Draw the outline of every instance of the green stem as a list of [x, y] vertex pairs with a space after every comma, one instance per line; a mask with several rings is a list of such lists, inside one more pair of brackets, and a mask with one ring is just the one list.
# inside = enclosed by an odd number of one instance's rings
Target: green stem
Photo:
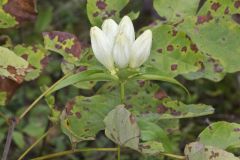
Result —
[[185, 156], [176, 155], [168, 153], [165, 153], [163, 152], [159, 154], [172, 158], [180, 160], [185, 160]]
[[44, 160], [58, 157], [70, 154], [82, 152], [100, 151], [107, 152], [116, 152], [117, 150], [117, 148], [86, 148], [82, 149], [70, 150], [56, 153], [50, 154], [43, 156], [31, 159], [34, 160]]
[[120, 91], [121, 103], [124, 103], [125, 101], [125, 83], [124, 82], [120, 82]]
[[50, 130], [47, 131], [47, 132], [42, 135], [38, 140], [37, 138], [37, 141], [32, 144], [18, 159], [18, 160], [22, 160], [27, 154], [28, 153], [30, 152], [32, 148], [33, 148], [43, 139], [47, 136]]
[[59, 84], [59, 83], [70, 75], [72, 74], [70, 73], [68, 74], [67, 74], [60, 79], [56, 82], [44, 92], [36, 99], [35, 100], [24, 112], [20, 115], [18, 120], [20, 121], [36, 104], [45, 96], [50, 92], [51, 92], [52, 89], [55, 89], [53, 88]]

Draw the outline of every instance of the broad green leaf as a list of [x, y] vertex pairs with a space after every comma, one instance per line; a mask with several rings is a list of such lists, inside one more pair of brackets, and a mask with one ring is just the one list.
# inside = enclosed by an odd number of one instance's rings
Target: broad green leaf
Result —
[[[166, 93], [159, 97], [159, 92], [165, 92], [157, 84], [145, 82], [136, 82], [130, 81], [125, 85], [126, 100], [125, 104], [126, 104], [128, 109], [135, 115], [141, 118], [152, 121], [156, 121], [164, 119], [174, 119], [194, 117], [202, 116], [211, 114], [215, 111], [211, 106], [202, 104], [185, 104], [177, 100], [173, 100], [169, 97], [168, 97]], [[106, 93], [114, 95], [119, 98], [119, 91], [115, 84], [107, 83], [100, 89], [98, 93]]]
[[29, 65], [27, 61], [20, 57], [15, 54], [15, 53], [8, 49], [3, 47], [0, 47], [0, 76], [3, 76], [11, 79], [19, 83], [21, 83], [23, 80]]
[[16, 145], [20, 148], [23, 148], [25, 145], [25, 141], [22, 133], [18, 132], [19, 131], [14, 131], [13, 134], [13, 140]]
[[166, 152], [172, 152], [172, 144], [166, 132], [158, 125], [154, 123], [146, 121], [140, 119], [139, 121], [138, 119], [138, 123], [141, 133], [141, 139], [144, 141], [152, 141], [161, 142], [162, 144], [162, 146]]
[[155, 141], [149, 141], [147, 142], [141, 143], [140, 146], [139, 150], [144, 154], [149, 155], [156, 155], [156, 156], [160, 154], [160, 153], [165, 151], [162, 143]]
[[82, 97], [80, 96], [75, 98], [67, 103], [65, 109], [62, 113], [61, 118], [61, 126], [62, 130], [69, 138], [72, 143], [75, 143], [86, 140], [94, 140], [94, 139], [96, 135], [100, 130], [104, 130], [104, 123], [103, 121], [105, 116], [113, 109], [116, 104], [119, 104], [119, 101], [115, 100], [111, 96], [107, 96], [95, 95], [96, 96], [88, 97]]
[[46, 7], [44, 7], [39, 10], [39, 14], [36, 21], [35, 26], [35, 31], [40, 33], [41, 32], [42, 32], [48, 28], [53, 18], [53, 8], [50, 6]]
[[197, 17], [190, 17], [185, 19], [183, 23], [179, 25], [179, 30], [186, 32], [190, 36], [192, 40], [202, 52], [211, 56], [217, 63], [213, 66], [214, 72], [219, 73], [230, 73], [235, 72], [240, 70], [240, 66], [238, 60], [240, 57], [240, 49], [239, 44], [240, 34], [240, 29], [238, 24], [228, 18], [223, 18], [211, 19], [205, 22], [198, 24], [199, 18]]
[[114, 142], [122, 146], [132, 148], [132, 149], [137, 150], [139, 149], [139, 142], [140, 132], [135, 116], [130, 113], [123, 105], [120, 105], [108, 113], [104, 120], [105, 126], [105, 132], [106, 136]]
[[38, 45], [32, 46], [18, 45], [14, 47], [14, 51], [16, 54], [17, 55], [23, 57], [27, 62], [28, 60], [29, 65], [31, 65], [31, 71], [28, 72], [24, 79], [27, 81], [33, 80], [40, 76], [41, 73], [43, 69], [47, 66], [48, 60], [47, 61], [48, 55], [48, 54], [47, 50], [42, 47], [44, 46]]
[[[212, 124], [200, 133], [199, 138], [199, 142], [205, 145], [210, 145], [218, 148], [225, 149], [229, 148], [240, 147], [240, 124], [234, 123], [230, 123], [222, 121], [221, 122], [217, 122]], [[224, 136], [224, 141], [223, 139]]]
[[198, 61], [202, 61], [204, 57], [199, 51], [195, 44], [189, 39], [187, 35], [183, 32], [177, 31], [173, 26], [163, 24], [156, 26], [151, 29], [153, 33], [153, 40], [151, 53], [148, 61], [145, 65], [146, 69], [150, 66], [158, 71], [159, 75], [165, 76], [174, 77], [180, 74], [183, 74], [191, 72], [195, 72], [201, 69], [201, 66]]
[[[104, 0], [106, 1], [98, 0], [90, 0], [88, 1], [87, 2], [87, 14], [90, 21], [92, 25], [98, 26], [102, 26], [101, 25], [103, 21], [104, 20], [108, 18], [115, 19], [113, 20], [119, 21], [121, 17], [120, 18], [120, 13], [127, 5], [130, 1], [128, 0]], [[133, 11], [127, 14], [133, 19], [137, 18], [139, 14], [139, 11], [133, 12]]]
[[186, 146], [184, 152], [188, 160], [238, 160], [240, 159], [236, 157], [231, 153], [227, 152], [221, 149], [210, 146], [204, 145], [198, 142], [194, 142], [187, 145]]
[[195, 15], [197, 11], [200, 0], [173, 0], [175, 1], [169, 0], [154, 0], [153, 3], [154, 7], [160, 16], [166, 18], [167, 20], [168, 21], [177, 23], [179, 21], [183, 19], [184, 19], [184, 17], [191, 15]]

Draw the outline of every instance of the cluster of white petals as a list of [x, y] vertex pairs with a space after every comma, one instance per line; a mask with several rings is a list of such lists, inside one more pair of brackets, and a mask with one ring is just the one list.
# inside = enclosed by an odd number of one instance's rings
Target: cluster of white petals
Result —
[[133, 68], [137, 68], [141, 66], [148, 58], [150, 54], [151, 47], [152, 41], [152, 32], [149, 30], [147, 30], [143, 33], [135, 40], [135, 33], [133, 24], [131, 20], [128, 16], [124, 16], [118, 26], [114, 20], [110, 19], [105, 20], [102, 25], [102, 30], [96, 26], [92, 27], [90, 33], [91, 41], [93, 52], [98, 61], [104, 65], [108, 70], [113, 71], [115, 70], [115, 64], [119, 68], [124, 68], [128, 67]]

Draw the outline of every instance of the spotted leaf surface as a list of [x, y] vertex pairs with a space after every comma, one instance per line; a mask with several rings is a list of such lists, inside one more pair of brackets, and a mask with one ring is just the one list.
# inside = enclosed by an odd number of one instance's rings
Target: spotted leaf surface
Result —
[[65, 60], [72, 63], [78, 60], [82, 51], [81, 44], [76, 36], [72, 34], [65, 32], [54, 31], [50, 32], [45, 32], [43, 33], [44, 41], [45, 48], [49, 50], [53, 51], [62, 55]]
[[47, 66], [48, 62], [48, 53], [46, 49], [44, 49], [44, 47], [40, 45], [30, 46], [22, 45], [18, 45], [14, 47], [14, 52], [19, 56], [20, 56], [26, 60], [29, 64], [29, 68], [31, 68], [31, 69], [26, 75], [24, 79], [28, 81], [31, 80], [35, 79], [40, 76], [40, 74], [45, 67]]
[[20, 57], [15, 54], [15, 53], [8, 49], [3, 47], [0, 47], [0, 76], [6, 77], [15, 81], [18, 83], [21, 83], [23, 80], [26, 74], [29, 64], [27, 61]]
[[[206, 145], [210, 145], [215, 147], [223, 149], [232, 148], [239, 148], [240, 146], [240, 124], [234, 123], [230, 123], [222, 121], [223, 122], [217, 122], [212, 124], [200, 133], [199, 138], [199, 142]], [[224, 141], [223, 139], [224, 136]]]
[[12, 27], [18, 24], [14, 17], [12, 16], [8, 13], [6, 13], [3, 9], [1, 5], [0, 8], [0, 28], [7, 28]]
[[105, 126], [105, 132], [106, 136], [114, 142], [122, 146], [128, 147], [134, 149], [134, 150], [138, 150], [139, 148], [139, 144], [140, 130], [137, 123], [135, 116], [130, 113], [124, 106], [125, 105], [120, 105], [108, 113], [104, 120]]
[[198, 142], [194, 142], [187, 145], [186, 146], [184, 152], [186, 156], [186, 159], [191, 160], [238, 160], [240, 159], [236, 157], [231, 153], [227, 152], [221, 149], [216, 148], [211, 146], [204, 145]]
[[153, 155], [157, 156], [158, 155], [162, 152], [164, 152], [164, 148], [162, 143], [155, 141], [149, 141], [147, 142], [141, 143], [139, 148], [140, 152], [142, 152], [144, 154], [149, 155]]
[[154, 7], [160, 16], [161, 16], [167, 19], [167, 21], [176, 22], [180, 21], [181, 20], [186, 16], [190, 15], [194, 15], [197, 11], [200, 0], [177, 0], [173, 1], [165, 0], [154, 0], [153, 3]]
[[[139, 118], [151, 121], [156, 121], [166, 119], [174, 119], [194, 117], [202, 116], [212, 114], [214, 110], [211, 106], [203, 104], [185, 104], [177, 100], [174, 100], [168, 97], [167, 93], [163, 90], [156, 84], [146, 82], [142, 81], [137, 82], [139, 83], [134, 82], [130, 82], [126, 84], [126, 106], [133, 114]], [[110, 93], [118, 98], [119, 94], [118, 89], [113, 84], [109, 83], [104, 86], [98, 93]]]
[[[101, 25], [104, 19], [111, 18], [117, 21], [121, 20], [120, 19], [120, 12], [127, 6], [130, 1], [128, 0], [91, 0], [87, 1], [87, 11], [88, 17], [92, 25], [101, 26]], [[131, 11], [127, 14], [133, 19], [134, 19], [138, 17], [139, 13], [139, 11]]]
[[82, 96], [77, 97], [70, 101], [66, 104], [65, 109], [62, 113], [61, 118], [61, 126], [62, 130], [69, 138], [72, 143], [75, 143], [86, 140], [94, 140], [96, 135], [100, 130], [104, 130], [104, 123], [103, 121], [105, 116], [113, 109], [117, 102], [113, 99], [110, 98], [106, 96], [94, 95], [96, 96], [90, 97], [80, 97]]

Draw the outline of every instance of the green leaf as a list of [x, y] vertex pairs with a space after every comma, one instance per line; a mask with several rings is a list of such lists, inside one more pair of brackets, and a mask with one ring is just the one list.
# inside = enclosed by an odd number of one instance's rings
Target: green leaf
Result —
[[141, 120], [138, 120], [138, 124], [141, 131], [141, 139], [144, 141], [152, 141], [161, 142], [162, 144], [162, 146], [166, 152], [172, 152], [172, 144], [166, 132], [158, 125], [154, 123], [143, 120], [139, 119]]
[[118, 101], [109, 96], [95, 95], [96, 96], [88, 97], [82, 97], [80, 96], [75, 98], [67, 103], [65, 109], [62, 113], [61, 118], [61, 126], [62, 130], [69, 138], [72, 143], [75, 143], [86, 140], [94, 140], [94, 139], [96, 135], [100, 130], [104, 130], [104, 121], [103, 123], [104, 118], [107, 114], [107, 113], [113, 109], [115, 105], [119, 103]]
[[78, 39], [75, 35], [65, 32], [54, 31], [50, 32], [44, 32], [43, 35], [45, 48], [47, 49], [55, 52], [58, 53], [63, 56], [64, 60], [65, 60], [72, 63], [78, 60], [80, 57], [82, 50], [82, 46]]
[[0, 47], [0, 76], [3, 76], [11, 79], [19, 83], [21, 83], [23, 80], [28, 68], [29, 63], [22, 58], [16, 55], [15, 53], [8, 49], [3, 47]]
[[7, 13], [3, 10], [2, 6], [0, 6], [0, 21], [1, 19], [0, 24], [0, 28], [9, 28], [14, 26], [18, 24], [18, 23], [15, 19], [14, 17]]
[[71, 75], [63, 80], [54, 87], [49, 94], [50, 94], [58, 90], [68, 86], [71, 85], [73, 85], [79, 82], [95, 80], [102, 81], [106, 81], [113, 80], [113, 77], [111, 75], [100, 70], [89, 70], [81, 72]]
[[[90, 21], [93, 26], [101, 26], [104, 20], [108, 18], [115, 19], [113, 20], [119, 21], [120, 19], [120, 11], [124, 9], [127, 5], [129, 2], [129, 0], [104, 0], [106, 1], [98, 0], [91, 0], [87, 1], [87, 14]], [[128, 15], [133, 19], [137, 18], [139, 14], [139, 11], [135, 12], [130, 12]]]
[[40, 76], [40, 75], [42, 71], [47, 65], [48, 52], [47, 51], [42, 45], [38, 44], [39, 45], [30, 46], [22, 45], [18, 45], [14, 47], [14, 51], [16, 54], [17, 55], [22, 57], [31, 65], [31, 69], [26, 75], [24, 79], [27, 81], [33, 80]]
[[152, 155], [156, 155], [156, 156], [160, 154], [158, 153], [164, 152], [164, 148], [162, 144], [162, 143], [155, 141], [149, 141], [147, 142], [141, 143], [140, 146], [140, 150], [143, 154]]
[[13, 134], [13, 140], [16, 145], [20, 148], [23, 148], [25, 145], [25, 141], [22, 133], [18, 132], [19, 131], [14, 131]]
[[158, 74], [163, 76], [174, 77], [181, 74], [185, 74], [191, 72], [196, 72], [202, 68], [199, 62], [203, 60], [204, 56], [198, 49], [194, 43], [189, 39], [187, 35], [183, 32], [178, 31], [175, 27], [168, 25], [164, 24], [162, 25], [158, 25], [152, 28], [153, 36], [153, 40], [151, 53], [149, 59], [145, 65], [146, 69], [146, 73], [149, 73], [148, 68], [154, 68]]
[[139, 148], [139, 143], [140, 131], [134, 115], [133, 115], [122, 105], [120, 105], [108, 113], [104, 120], [105, 126], [106, 126], [105, 131], [106, 136], [114, 142], [122, 146], [131, 148], [135, 150], [138, 150]]
[[187, 157], [188, 160], [223, 160], [238, 160], [240, 159], [236, 157], [231, 153], [227, 152], [221, 149], [216, 148], [211, 146], [206, 146], [198, 142], [194, 142], [187, 145], [186, 146], [184, 152]]
[[176, 0], [172, 1], [166, 0], [154, 0], [153, 3], [154, 7], [160, 16], [161, 16], [167, 19], [168, 21], [177, 23], [179, 21], [183, 19], [184, 19], [184, 17], [191, 15], [195, 15], [197, 11], [200, 0]]
[[50, 7], [44, 7], [39, 10], [39, 12], [36, 23], [35, 24], [35, 31], [40, 33], [41, 32], [42, 32], [48, 28], [53, 18], [53, 9], [50, 5]]
[[[234, 123], [230, 123], [222, 121], [221, 122], [217, 122], [212, 124], [200, 133], [199, 138], [199, 142], [205, 145], [210, 145], [219, 148], [224, 149], [231, 148], [240, 147], [240, 124]], [[224, 141], [223, 139], [224, 136]]]

